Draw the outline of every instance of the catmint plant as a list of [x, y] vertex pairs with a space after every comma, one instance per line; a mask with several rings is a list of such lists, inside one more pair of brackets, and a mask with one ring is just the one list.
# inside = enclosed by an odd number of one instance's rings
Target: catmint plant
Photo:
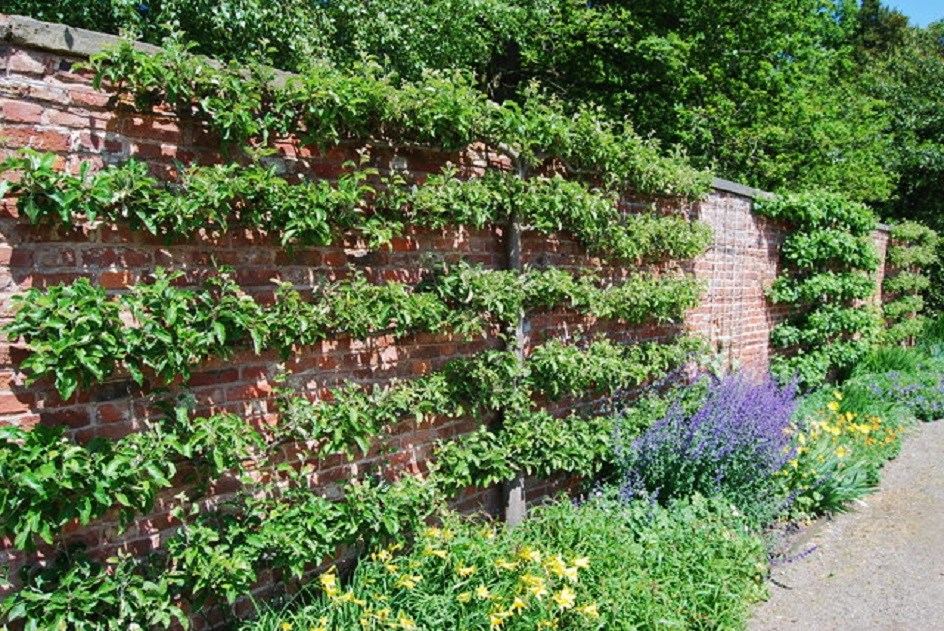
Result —
[[796, 385], [780, 387], [769, 376], [757, 381], [744, 374], [735, 374], [711, 382], [700, 406], [673, 405], [664, 416], [624, 450], [622, 495], [627, 498], [646, 498], [663, 504], [698, 493], [725, 497], [747, 515], [761, 522], [771, 519], [782, 500], [775, 475], [793, 455], [790, 425], [796, 404]]

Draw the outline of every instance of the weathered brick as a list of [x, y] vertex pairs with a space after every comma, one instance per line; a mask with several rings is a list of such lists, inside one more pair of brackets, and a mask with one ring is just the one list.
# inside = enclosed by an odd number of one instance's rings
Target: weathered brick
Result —
[[67, 151], [71, 145], [71, 140], [68, 134], [55, 130], [18, 126], [4, 126], [3, 132], [0, 136], [0, 144], [5, 147], [19, 148], [26, 147], [38, 150], [57, 152]]
[[10, 74], [41, 75], [46, 71], [46, 59], [42, 53], [36, 51], [24, 50], [16, 50], [9, 58], [7, 62], [7, 69]]
[[0, 111], [4, 120], [8, 122], [17, 123], [40, 123], [42, 120], [44, 109], [41, 105], [34, 103], [7, 99], [3, 99], [0, 103]]
[[30, 411], [33, 400], [33, 395], [29, 393], [23, 393], [15, 394], [7, 392], [5, 393], [0, 393], [0, 415], [18, 414]]
[[124, 289], [134, 281], [134, 277], [128, 271], [108, 271], [100, 274], [99, 279], [99, 284], [106, 289]]

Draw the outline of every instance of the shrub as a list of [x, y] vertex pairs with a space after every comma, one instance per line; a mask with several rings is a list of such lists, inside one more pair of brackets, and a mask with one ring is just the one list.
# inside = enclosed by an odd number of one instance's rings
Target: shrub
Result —
[[731, 375], [711, 385], [699, 407], [692, 413], [679, 404], [674, 405], [663, 418], [633, 443], [626, 452], [624, 493], [632, 497], [651, 497], [663, 504], [698, 493], [705, 495], [722, 495], [752, 517], [762, 521], [770, 518], [777, 502], [775, 475], [790, 457], [790, 439], [786, 432], [796, 405], [794, 386], [779, 387], [770, 378], [755, 383], [743, 375]]

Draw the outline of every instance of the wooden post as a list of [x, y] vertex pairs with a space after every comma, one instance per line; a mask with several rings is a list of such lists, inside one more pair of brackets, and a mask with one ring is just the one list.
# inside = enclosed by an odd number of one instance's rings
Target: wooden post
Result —
[[[523, 473], [519, 469], [514, 477], [502, 485], [502, 499], [504, 518], [506, 523], [513, 526], [524, 520], [527, 514], [524, 477]], [[507, 264], [507, 269], [520, 273], [522, 269], [521, 252], [521, 218], [515, 211], [508, 222], [506, 242]], [[525, 329], [526, 325], [523, 313], [519, 313], [514, 329], [514, 337], [509, 342], [517, 356], [518, 362], [523, 362], [525, 358], [525, 348], [526, 344]], [[517, 157], [517, 177], [524, 180], [528, 174], [523, 159]]]

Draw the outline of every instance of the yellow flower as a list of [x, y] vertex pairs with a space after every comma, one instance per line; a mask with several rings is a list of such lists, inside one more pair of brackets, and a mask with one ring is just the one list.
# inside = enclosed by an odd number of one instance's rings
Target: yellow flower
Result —
[[576, 608], [575, 611], [589, 618], [599, 618], [600, 614], [596, 603], [590, 603]]
[[847, 455], [848, 451], [842, 446], [841, 446], [835, 450], [835, 454], [840, 458], [844, 458]]
[[475, 591], [476, 597], [483, 599], [487, 599], [491, 597], [491, 595], [487, 587], [481, 584]]
[[517, 569], [519, 563], [509, 561], [504, 558], [500, 558], [494, 562], [494, 566], [499, 569], [502, 569], [510, 571]]
[[563, 577], [572, 583], [577, 583], [579, 579], [578, 578], [578, 568], [575, 566], [571, 566], [569, 567], [565, 567], [563, 571]]
[[337, 578], [336, 574], [334, 574], [334, 568], [325, 573], [320, 576], [319, 580], [323, 588], [327, 589], [328, 588], [336, 586]]
[[562, 611], [573, 607], [574, 606], [576, 594], [571, 588], [565, 586], [551, 598]]
[[518, 558], [524, 561], [529, 561], [535, 563], [540, 563], [543, 554], [538, 550], [532, 548], [528, 546], [524, 546], [517, 554]]
[[285, 622], [281, 623], [280, 627], [282, 631], [290, 631], [293, 627], [292, 623], [288, 622]]
[[424, 535], [429, 538], [441, 538], [442, 534], [442, 529], [435, 527], [430, 527], [425, 530]]
[[422, 576], [416, 575], [406, 575], [400, 577], [394, 586], [404, 588], [410, 590], [414, 589], [418, 583], [422, 581]]
[[417, 629], [417, 626], [412, 618], [401, 613], [397, 621], [398, 626], [402, 629], [412, 631]]
[[459, 567], [456, 571], [459, 576], [463, 577], [467, 577], [475, 573], [476, 568], [472, 566], [465, 566], [463, 567]]
[[494, 614], [490, 614], [489, 621], [490, 625], [490, 629], [500, 629], [504, 624], [504, 618], [498, 615]]
[[447, 541], [452, 539], [455, 535], [454, 531], [453, 531], [449, 529], [443, 529], [442, 532], [442, 538]]
[[589, 568], [590, 564], [590, 559], [587, 557], [579, 557], [573, 559], [572, 562], [574, 566], [581, 569], [585, 569]]
[[797, 459], [793, 459], [788, 462], [788, 465], [792, 466], [794, 469], [798, 469], [799, 463]]
[[548, 573], [561, 578], [564, 574], [565, 566], [562, 558], [559, 554], [552, 557], [550, 557], [544, 562], [544, 566]]
[[366, 601], [356, 598], [354, 592], [349, 590], [336, 599], [339, 602], [349, 602], [357, 605], [362, 606], [366, 605]]
[[470, 592], [464, 592], [457, 595], [457, 600], [461, 603], [468, 603], [472, 598], [473, 594]]
[[480, 536], [485, 539], [488, 540], [494, 539], [496, 535], [495, 529], [492, 527], [486, 526], [481, 529]]
[[837, 390], [833, 393], [836, 400], [841, 401], [843, 398], [843, 396], [840, 391]]
[[447, 551], [443, 549], [434, 548], [427, 546], [423, 553], [424, 556], [435, 556], [444, 559], [447, 555]]
[[526, 586], [526, 590], [538, 599], [540, 599], [549, 593], [546, 587], [545, 581], [543, 578], [529, 574], [525, 574], [518, 579]]
[[826, 407], [830, 410], [836, 413], [839, 409], [839, 403], [835, 401], [833, 401], [828, 403]]
[[524, 600], [519, 597], [515, 597], [513, 602], [509, 609], [512, 612], [521, 610], [526, 609], [527, 605]]
[[384, 567], [390, 573], [396, 573], [400, 567], [396, 564], [392, 563], [387, 563]]
[[390, 559], [392, 555], [388, 550], [382, 548], [382, 550], [371, 555], [372, 560], [386, 561]]

